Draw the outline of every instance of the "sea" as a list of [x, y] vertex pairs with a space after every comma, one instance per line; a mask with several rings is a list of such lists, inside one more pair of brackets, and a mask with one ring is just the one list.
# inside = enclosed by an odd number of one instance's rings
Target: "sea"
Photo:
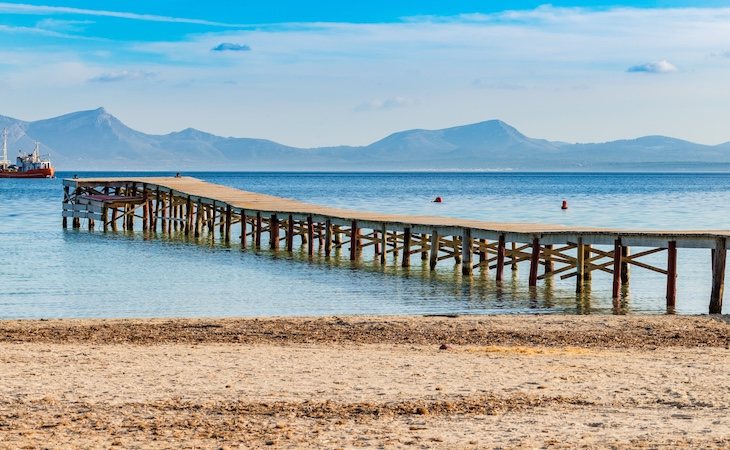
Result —
[[[111, 232], [65, 229], [61, 226], [62, 178], [74, 176], [158, 176], [172, 173], [59, 173], [56, 179], [0, 180], [0, 318], [106, 318], [359, 315], [567, 314], [702, 314], [708, 311], [711, 276], [710, 250], [679, 249], [678, 299], [676, 309], [667, 311], [665, 297], [666, 277], [635, 266], [618, 302], [611, 299], [611, 275], [595, 271], [589, 290], [576, 296], [573, 278], [563, 280], [558, 276], [539, 282], [537, 288], [527, 287], [528, 265], [505, 270], [505, 282], [495, 283], [493, 270], [464, 277], [451, 261], [442, 261], [433, 273], [414, 259], [413, 267], [404, 270], [392, 259], [383, 267], [369, 254], [352, 264], [346, 251], [326, 259], [320, 251], [311, 259], [302, 251], [240, 249], [237, 230], [230, 246], [206, 236], [199, 239], [143, 233], [138, 225], [133, 232]], [[370, 211], [448, 216], [483, 220], [656, 230], [703, 229], [730, 229], [730, 174], [722, 173], [341, 173], [200, 173], [184, 173], [213, 183], [325, 205]], [[645, 258], [645, 262], [665, 268], [665, 252]], [[560, 208], [563, 199], [569, 203], [567, 211]], [[437, 196], [444, 198], [442, 203], [431, 202]], [[728, 299], [723, 312], [730, 312]]]

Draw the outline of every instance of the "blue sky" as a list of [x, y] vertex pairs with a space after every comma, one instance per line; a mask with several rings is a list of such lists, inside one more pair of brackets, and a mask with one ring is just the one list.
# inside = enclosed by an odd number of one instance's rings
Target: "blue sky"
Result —
[[109, 0], [104, 2], [51, 0], [40, 3], [0, 2], [0, 114], [31, 120], [102, 105], [129, 125], [149, 133], [165, 133], [190, 126], [222, 135], [260, 137], [300, 146], [368, 143], [389, 133], [408, 128], [439, 128], [497, 118], [507, 121], [528, 135], [566, 141], [597, 141], [651, 134], [666, 134], [706, 143], [730, 142], [730, 87], [730, 2], [642, 1], [620, 3], [597, 1], [500, 1], [299, 1], [195, 2], [163, 0], [148, 2]]

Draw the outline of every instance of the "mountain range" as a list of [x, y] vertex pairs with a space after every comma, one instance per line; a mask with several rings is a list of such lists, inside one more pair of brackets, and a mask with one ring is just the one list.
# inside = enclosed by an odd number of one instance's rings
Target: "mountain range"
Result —
[[191, 128], [163, 135], [151, 135], [132, 129], [102, 108], [94, 110], [76, 112], [53, 118], [31, 122], [0, 116], [0, 128], [8, 128], [9, 160], [17, 150], [31, 151], [35, 141], [41, 142], [42, 153], [50, 153], [57, 168], [61, 170], [168, 170], [172, 171], [235, 170], [268, 171], [467, 170], [564, 171], [621, 171], [730, 170], [730, 142], [714, 146], [704, 145], [664, 136], [651, 136], [600, 143], [575, 144], [530, 138], [504, 122], [496, 120], [437, 130], [414, 129], [395, 133], [369, 145], [313, 148], [297, 148], [262, 139], [221, 137]]

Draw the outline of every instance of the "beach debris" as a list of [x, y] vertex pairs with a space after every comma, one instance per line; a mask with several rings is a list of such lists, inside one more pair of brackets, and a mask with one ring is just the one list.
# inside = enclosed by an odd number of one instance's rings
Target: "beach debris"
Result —
[[439, 350], [449, 350], [453, 348], [449, 345], [444, 343], [440, 345]]

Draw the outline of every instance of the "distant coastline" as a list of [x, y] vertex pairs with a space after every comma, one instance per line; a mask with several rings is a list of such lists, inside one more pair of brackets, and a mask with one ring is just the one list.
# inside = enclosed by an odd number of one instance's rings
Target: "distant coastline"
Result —
[[420, 172], [713, 172], [730, 171], [730, 142], [717, 145], [705, 145], [663, 136], [650, 136], [599, 143], [568, 143], [528, 137], [504, 122], [495, 120], [436, 130], [415, 129], [398, 132], [365, 146], [343, 146], [312, 148], [298, 148], [263, 139], [223, 137], [190, 128], [163, 135], [151, 135], [132, 129], [102, 108], [31, 122], [0, 116], [0, 127], [8, 129], [11, 150], [32, 148], [35, 141], [40, 141], [43, 154], [49, 153], [58, 170], [190, 171], [363, 172], [389, 172], [393, 171]]

